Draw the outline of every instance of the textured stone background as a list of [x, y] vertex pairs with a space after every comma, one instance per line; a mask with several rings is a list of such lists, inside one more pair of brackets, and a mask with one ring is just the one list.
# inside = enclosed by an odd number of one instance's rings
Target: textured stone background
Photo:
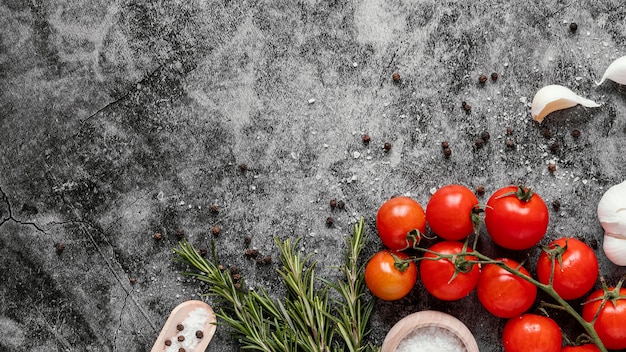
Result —
[[[338, 251], [356, 219], [364, 216], [368, 225], [367, 257], [381, 248], [373, 225], [377, 207], [394, 194], [408, 194], [425, 205], [433, 188], [456, 182], [472, 188], [484, 184], [487, 196], [501, 186], [521, 181], [532, 187], [550, 204], [558, 199], [562, 208], [552, 211], [547, 241], [562, 236], [579, 236], [597, 247], [601, 274], [613, 283], [626, 272], [607, 261], [601, 249], [602, 231], [595, 214], [597, 201], [608, 187], [622, 181], [626, 170], [625, 89], [614, 82], [595, 85], [610, 62], [626, 53], [626, 5], [623, 0], [443, 1], [366, 0], [362, 1], [39, 1], [4, 0], [0, 4], [0, 309], [0, 327], [7, 332], [0, 349], [23, 351], [148, 351], [172, 308], [207, 291], [205, 286], [182, 278], [171, 259], [178, 229], [196, 246], [209, 246], [215, 224], [223, 229], [215, 243], [225, 266], [239, 266], [249, 285], [281, 291], [275, 264], [260, 266], [244, 257], [245, 237], [264, 255], [278, 255], [272, 237], [304, 236], [303, 251], [322, 261], [320, 275], [334, 275], [329, 267], [341, 261]], [[471, 328], [483, 352], [502, 351], [499, 336], [505, 321], [488, 316], [473, 295], [457, 302], [443, 303], [432, 298], [418, 285], [410, 296], [398, 302], [379, 302], [372, 321], [372, 341], [379, 345], [390, 327], [403, 316], [421, 309], [438, 309], [455, 315]], [[551, 114], [541, 125], [531, 120], [528, 104], [538, 89], [547, 84], [560, 84], [602, 104], [596, 110], [577, 107]], [[220, 328], [208, 350], [237, 351], [237, 344]], [[488, 254], [525, 258], [527, 253], [508, 253], [492, 246], [485, 235], [478, 249]], [[487, 130], [492, 137], [481, 150], [474, 147], [474, 139]], [[578, 330], [568, 317], [555, 316], [572, 335]], [[478, 84], [478, 75], [499, 72], [499, 80]], [[327, 203], [333, 198], [346, 202], [344, 210], [331, 210]], [[440, 142], [449, 141], [453, 155], [444, 160]], [[469, 115], [461, 108], [462, 100], [473, 106]], [[546, 167], [551, 160], [559, 169], [552, 175]], [[67, 246], [60, 255], [54, 250], [56, 242]], [[372, 137], [367, 147], [360, 139], [365, 132]], [[400, 72], [401, 83], [393, 83], [391, 73]], [[507, 137], [516, 141], [513, 150], [505, 147]], [[329, 215], [336, 219], [333, 228], [325, 227]], [[581, 130], [580, 138], [570, 136], [573, 129]], [[382, 149], [385, 142], [393, 144], [389, 153]], [[163, 233], [162, 241], [152, 239], [155, 232]], [[574, 34], [569, 28], [571, 21], [579, 26]]]

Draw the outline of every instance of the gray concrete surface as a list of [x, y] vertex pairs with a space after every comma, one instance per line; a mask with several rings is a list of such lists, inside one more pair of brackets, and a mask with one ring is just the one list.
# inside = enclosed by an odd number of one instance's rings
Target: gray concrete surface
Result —
[[[601, 250], [602, 231], [595, 214], [596, 203], [608, 186], [622, 181], [626, 169], [625, 136], [626, 90], [611, 81], [597, 88], [594, 83], [613, 60], [626, 54], [626, 6], [623, 0], [447, 1], [422, 0], [304, 1], [25, 1], [5, 0], [0, 3], [0, 263], [0, 326], [6, 333], [0, 351], [147, 351], [173, 306], [207, 291], [204, 285], [180, 277], [181, 268], [170, 261], [179, 229], [194, 244], [207, 247], [213, 237], [225, 265], [238, 265], [251, 286], [281, 291], [275, 264], [260, 266], [244, 257], [246, 236], [262, 254], [277, 256], [272, 237], [304, 236], [303, 252], [315, 252], [324, 276], [343, 258], [337, 253], [356, 218], [364, 217], [368, 224], [367, 256], [380, 249], [373, 222], [378, 205], [393, 195], [406, 193], [425, 205], [432, 189], [450, 183], [485, 187], [486, 197], [501, 186], [522, 181], [536, 190], [550, 204], [559, 200], [561, 209], [552, 209], [547, 240], [566, 235], [578, 236], [597, 246], [601, 274], [614, 283], [626, 271], [609, 263]], [[378, 302], [372, 322], [372, 341], [379, 345], [390, 327], [403, 316], [421, 309], [437, 309], [455, 315], [471, 328], [482, 352], [502, 351], [499, 335], [505, 321], [487, 315], [473, 295], [457, 302], [443, 303], [431, 298], [418, 284], [410, 296], [398, 302]], [[603, 105], [598, 109], [573, 108], [550, 115], [541, 125], [531, 120], [528, 104], [539, 87], [559, 83]], [[221, 328], [210, 346], [211, 351], [237, 351], [237, 343]], [[525, 258], [527, 253], [505, 253], [483, 238], [479, 249], [488, 254]], [[566, 331], [576, 334], [577, 328], [568, 317], [555, 315]], [[474, 140], [486, 130], [491, 137], [480, 150]], [[330, 199], [344, 200], [346, 208], [331, 210], [328, 204]], [[440, 142], [449, 141], [453, 154], [445, 160]], [[478, 82], [478, 76], [499, 73], [497, 81]], [[555, 161], [558, 170], [552, 175], [546, 165]], [[472, 105], [469, 115], [461, 107], [462, 100]], [[362, 144], [363, 133], [372, 136], [369, 145]], [[332, 228], [325, 226], [329, 215], [336, 220]], [[218, 237], [211, 233], [212, 226], [222, 227]], [[60, 242], [66, 247], [60, 255], [54, 246]], [[513, 149], [505, 147], [508, 137], [516, 143]], [[402, 76], [397, 84], [391, 78], [395, 71]]]

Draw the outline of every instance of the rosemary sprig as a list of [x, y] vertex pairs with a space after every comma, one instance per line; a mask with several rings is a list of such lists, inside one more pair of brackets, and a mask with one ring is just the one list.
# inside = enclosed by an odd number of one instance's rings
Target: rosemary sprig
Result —
[[[213, 263], [202, 257], [194, 247], [185, 240], [174, 250], [175, 256], [173, 260], [189, 265], [193, 270], [181, 274], [193, 277], [210, 284], [208, 295], [214, 298], [218, 306], [218, 324], [228, 326], [241, 345], [243, 349], [266, 351], [289, 351], [326, 352], [347, 350], [353, 352], [372, 351], [376, 348], [365, 343], [368, 332], [367, 328], [373, 307], [373, 301], [365, 301], [364, 266], [359, 263], [359, 256], [365, 241], [364, 221], [362, 218], [354, 227], [354, 234], [346, 240], [345, 263], [338, 268], [346, 277], [333, 284], [315, 275], [316, 261], [311, 260], [311, 255], [302, 256], [296, 249], [299, 239], [279, 241], [276, 237], [275, 242], [280, 250], [280, 261], [282, 266], [278, 271], [287, 289], [284, 303], [271, 297], [265, 289], [250, 290], [245, 287], [242, 279], [237, 286], [228, 271], [221, 269], [217, 264], [217, 256], [213, 247]], [[318, 288], [320, 282], [338, 292], [340, 299], [329, 300], [328, 288]]]

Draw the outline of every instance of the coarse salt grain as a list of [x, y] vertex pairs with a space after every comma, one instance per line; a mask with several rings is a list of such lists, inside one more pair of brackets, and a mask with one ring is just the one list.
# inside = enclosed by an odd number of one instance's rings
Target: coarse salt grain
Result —
[[[171, 339], [172, 344], [165, 349], [165, 352], [178, 352], [180, 348], [184, 348], [187, 351], [192, 351], [197, 346], [201, 339], [195, 336], [197, 331], [203, 331], [208, 318], [209, 318], [209, 311], [202, 308], [197, 308], [192, 311], [189, 314], [181, 323], [183, 330], [178, 332], [177, 338]], [[181, 340], [180, 337], [184, 337]]]
[[402, 340], [400, 342], [395, 352], [430, 352], [434, 351], [441, 352], [463, 352], [467, 350], [462, 341], [458, 338], [449, 330], [435, 326], [429, 326], [425, 327], [419, 328], [413, 331]]

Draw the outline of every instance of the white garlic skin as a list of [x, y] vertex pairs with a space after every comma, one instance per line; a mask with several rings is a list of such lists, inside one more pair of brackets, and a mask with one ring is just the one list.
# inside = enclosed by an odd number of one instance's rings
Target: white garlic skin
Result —
[[615, 236], [626, 238], [626, 181], [610, 187], [604, 194], [598, 204], [597, 212], [599, 220], [605, 232], [606, 232]]
[[626, 55], [615, 60], [609, 65], [604, 74], [600, 82], [595, 82], [599, 86], [606, 80], [608, 79], [615, 82], [619, 84], [626, 85]]
[[608, 259], [615, 264], [621, 266], [626, 266], [626, 181], [609, 188], [604, 194], [598, 204], [597, 214], [600, 222], [605, 232], [603, 244], [603, 250]]
[[617, 265], [622, 266], [626, 266], [626, 238], [618, 237], [608, 233], [605, 233], [603, 243], [603, 249], [606, 256], [610, 261]]
[[531, 114], [533, 119], [541, 123], [546, 116], [555, 111], [572, 107], [580, 104], [586, 107], [598, 107], [601, 105], [589, 99], [581, 97], [566, 87], [559, 85], [549, 85], [540, 89], [534, 96], [531, 106]]

